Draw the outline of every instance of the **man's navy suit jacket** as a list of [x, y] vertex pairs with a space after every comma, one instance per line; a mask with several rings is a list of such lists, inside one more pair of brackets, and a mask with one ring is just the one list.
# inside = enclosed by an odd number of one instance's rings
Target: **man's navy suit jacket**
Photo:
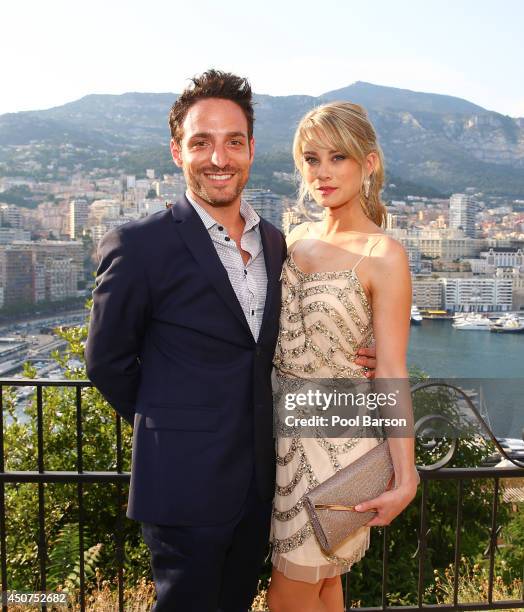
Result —
[[231, 520], [240, 512], [253, 476], [261, 499], [269, 500], [274, 492], [274, 447], [270, 375], [277, 336], [281, 294], [279, 279], [286, 249], [282, 232], [261, 218], [260, 229], [268, 281], [265, 306], [259, 338], [256, 342], [206, 228], [185, 197], [167, 210], [121, 226], [105, 235], [99, 246], [100, 260], [93, 297], [93, 305], [85, 352], [88, 377], [120, 415], [134, 425], [132, 471], [127, 515], [134, 520], [164, 525], [212, 525]]

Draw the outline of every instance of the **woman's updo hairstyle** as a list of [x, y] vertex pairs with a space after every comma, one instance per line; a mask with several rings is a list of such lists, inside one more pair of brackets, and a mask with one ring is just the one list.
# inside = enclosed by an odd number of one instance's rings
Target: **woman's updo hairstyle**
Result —
[[[299, 201], [302, 205], [309, 193], [302, 175], [304, 160], [303, 153], [307, 144], [338, 151], [358, 162], [362, 168], [360, 203], [366, 215], [378, 226], [385, 226], [386, 210], [380, 198], [384, 180], [384, 164], [382, 151], [377, 141], [375, 130], [369, 120], [366, 112], [361, 106], [347, 102], [332, 102], [317, 107], [308, 112], [301, 120], [296, 131], [293, 144], [293, 155], [296, 167], [300, 174]], [[369, 191], [366, 197], [364, 183], [366, 176], [365, 163], [367, 155], [373, 152], [377, 155], [377, 160], [373, 171], [369, 178]]]

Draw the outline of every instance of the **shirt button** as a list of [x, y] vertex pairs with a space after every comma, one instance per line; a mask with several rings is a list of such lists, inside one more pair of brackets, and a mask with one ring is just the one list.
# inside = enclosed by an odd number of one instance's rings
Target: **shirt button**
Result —
[[226, 236], [225, 239], [225, 241], [230, 241], [230, 237], [228, 236]]
[[223, 229], [223, 226], [218, 226], [218, 230], [221, 231], [223, 231], [224, 227]]
[[244, 274], [247, 275], [247, 270], [244, 269]]

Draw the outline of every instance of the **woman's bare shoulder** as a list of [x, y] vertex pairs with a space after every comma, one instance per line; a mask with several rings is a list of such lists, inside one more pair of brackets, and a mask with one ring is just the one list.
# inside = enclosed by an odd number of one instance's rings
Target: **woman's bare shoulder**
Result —
[[397, 240], [386, 234], [381, 236], [377, 236], [371, 250], [371, 257], [373, 261], [373, 265], [368, 268], [370, 285], [373, 292], [385, 288], [388, 284], [386, 280], [397, 283], [405, 284], [410, 275], [409, 268], [409, 259], [406, 251], [402, 244]]
[[305, 222], [298, 225], [292, 229], [290, 233], [286, 237], [287, 248], [291, 248], [292, 244], [301, 239], [307, 234], [308, 230], [309, 222]]
[[375, 246], [373, 248], [373, 255], [379, 256], [382, 259], [387, 259], [388, 261], [399, 262], [399, 261], [407, 258], [407, 254], [405, 248], [399, 241], [384, 232], [382, 235], [376, 237], [374, 241]]

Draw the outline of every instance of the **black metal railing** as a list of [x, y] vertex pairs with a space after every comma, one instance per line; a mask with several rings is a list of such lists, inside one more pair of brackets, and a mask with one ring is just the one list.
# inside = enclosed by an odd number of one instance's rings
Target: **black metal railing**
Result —
[[[383, 527], [383, 542], [382, 601], [380, 606], [352, 608], [361, 612], [376, 612], [386, 610], [425, 610], [429, 609], [450, 610], [469, 610], [524, 609], [524, 591], [519, 600], [493, 601], [495, 558], [498, 531], [497, 520], [499, 505], [500, 479], [524, 477], [524, 470], [517, 468], [476, 467], [474, 468], [442, 468], [437, 471], [429, 470], [420, 470], [422, 492], [420, 503], [420, 523], [416, 555], [418, 559], [417, 594], [417, 605], [387, 606], [387, 578], [389, 561], [388, 554], [388, 541], [390, 526]], [[491, 517], [490, 534], [487, 550], [489, 561], [489, 572], [487, 602], [459, 603], [458, 597], [461, 551], [461, 535], [463, 522], [462, 507], [465, 482], [473, 479], [488, 479], [494, 482]], [[426, 555], [430, 531], [429, 527], [428, 506], [429, 490], [431, 481], [452, 480], [457, 483], [457, 494], [453, 572], [453, 604], [423, 604], [425, 588], [424, 581]], [[346, 606], [351, 598], [351, 573], [346, 578], [345, 590]]]
[[[4, 593], [9, 590], [7, 563], [5, 483], [36, 483], [38, 487], [38, 533], [39, 591], [45, 591], [47, 580], [47, 562], [44, 485], [49, 483], [76, 484], [77, 494], [80, 552], [79, 559], [80, 570], [79, 601], [80, 610], [86, 610], [85, 570], [83, 554], [84, 546], [84, 530], [86, 519], [84, 512], [84, 485], [88, 483], [110, 483], [116, 486], [116, 521], [115, 538], [117, 586], [118, 590], [118, 611], [124, 611], [124, 586], [123, 489], [129, 482], [130, 474], [123, 471], [123, 461], [121, 419], [116, 413], [116, 471], [88, 471], [84, 470], [83, 440], [82, 389], [93, 386], [86, 380], [15, 379], [0, 379], [0, 506], [0, 576]], [[391, 527], [384, 527], [382, 531], [382, 593], [380, 606], [351, 608], [363, 612], [372, 612], [386, 610], [475, 610], [524, 609], [524, 591], [519, 600], [493, 601], [495, 561], [495, 554], [497, 545], [500, 479], [524, 478], [524, 466], [514, 460], [515, 467], [506, 468], [488, 467], [462, 468], [448, 468], [440, 463], [433, 466], [419, 466], [419, 473], [421, 478], [420, 517], [416, 555], [418, 559], [417, 594], [417, 605], [389, 606], [387, 601], [389, 564], [388, 545]], [[489, 558], [489, 577], [487, 598], [486, 602], [459, 603], [459, 570], [461, 555], [461, 532], [463, 523], [462, 508], [464, 492], [464, 482], [476, 479], [490, 479], [494, 484], [491, 513], [490, 533], [487, 554]], [[430, 523], [428, 512], [428, 501], [431, 482], [453, 480], [457, 486], [457, 498], [455, 523], [453, 602], [448, 604], [424, 604], [425, 567]], [[4, 424], [4, 409], [3, 400], [5, 387], [36, 387], [37, 457], [37, 471], [5, 471]], [[43, 391], [45, 387], [71, 387], [75, 389], [76, 429], [76, 471], [47, 471], [44, 453], [44, 418]], [[346, 573], [345, 586], [346, 606], [351, 600], [351, 575]], [[490, 437], [503, 458], [508, 456], [490, 431]], [[417, 386], [414, 391], [436, 384], [427, 383]], [[5, 601], [2, 605], [2, 611], [9, 609]], [[447, 455], [446, 463], [451, 460], [451, 455]]]
[[[5, 483], [36, 483], [38, 487], [38, 510], [39, 530], [38, 548], [39, 568], [39, 591], [45, 592], [47, 584], [46, 562], [47, 554], [45, 531], [45, 508], [44, 485], [49, 483], [76, 484], [77, 492], [79, 535], [79, 550], [84, 552], [84, 530], [85, 526], [84, 507], [84, 485], [88, 483], [109, 483], [116, 486], [116, 527], [115, 532], [118, 602], [118, 610], [124, 611], [124, 591], [123, 568], [124, 563], [123, 518], [123, 487], [129, 483], [130, 474], [123, 471], [121, 417], [115, 413], [116, 427], [116, 471], [85, 471], [83, 462], [82, 389], [93, 386], [88, 380], [16, 379], [0, 379], [0, 560], [0, 575], [3, 593], [9, 590], [7, 566], [5, 491]], [[4, 390], [5, 386], [26, 387], [36, 387], [37, 426], [37, 471], [5, 471], [4, 424]], [[71, 387], [75, 389], [76, 427], [76, 471], [45, 471], [44, 445], [43, 392], [44, 387]], [[79, 558], [79, 577], [80, 581], [79, 596], [80, 609], [84, 612], [86, 604], [84, 554], [80, 553]], [[8, 610], [8, 605], [3, 601], [2, 612]], [[42, 609], [47, 609], [43, 604]]]

